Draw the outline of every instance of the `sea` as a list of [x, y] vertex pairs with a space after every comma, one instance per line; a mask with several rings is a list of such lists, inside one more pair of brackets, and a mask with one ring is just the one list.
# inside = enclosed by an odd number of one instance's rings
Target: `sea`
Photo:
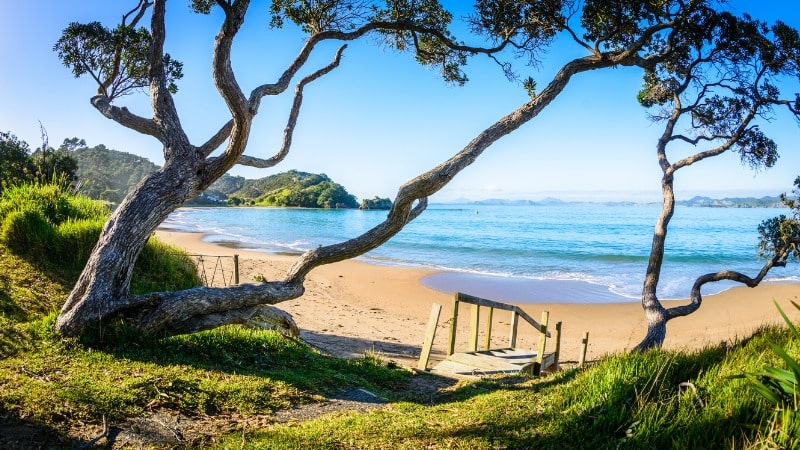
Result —
[[[460, 291], [492, 299], [528, 303], [587, 303], [639, 301], [655, 225], [661, 206], [615, 206], [567, 203], [550, 205], [514, 205], [434, 204], [387, 243], [358, 259], [369, 263], [431, 269], [436, 272], [422, 279], [423, 284], [444, 292]], [[207, 208], [179, 208], [161, 226], [178, 231], [205, 233], [204, 240], [241, 249], [282, 254], [299, 254], [306, 250], [354, 238], [384, 220], [387, 211], [339, 210], [276, 208], [211, 207]], [[688, 298], [693, 281], [700, 275], [725, 269], [735, 270], [755, 277], [765, 260], [758, 258], [758, 225], [764, 220], [786, 212], [781, 209], [759, 208], [707, 208], [678, 206], [670, 225], [658, 295], [663, 299]], [[800, 265], [790, 264], [783, 268], [773, 268], [765, 282], [800, 282]], [[703, 295], [718, 293], [737, 285], [731, 281], [704, 286]]]

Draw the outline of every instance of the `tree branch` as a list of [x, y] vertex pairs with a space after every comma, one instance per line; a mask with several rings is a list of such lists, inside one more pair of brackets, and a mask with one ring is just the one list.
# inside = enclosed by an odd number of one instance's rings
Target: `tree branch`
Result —
[[163, 143], [165, 143], [165, 138], [161, 130], [152, 119], [147, 119], [132, 113], [125, 107], [119, 107], [112, 105], [110, 99], [104, 95], [98, 95], [91, 98], [91, 104], [104, 116], [126, 127], [146, 135], [151, 135]]
[[248, 103], [236, 79], [231, 63], [231, 50], [233, 40], [243, 24], [246, 12], [249, 7], [250, 0], [237, 0], [230, 6], [218, 2], [225, 12], [225, 19], [216, 37], [212, 61], [213, 79], [218, 91], [228, 107], [237, 125], [244, 123], [252, 116], [249, 112]]
[[230, 136], [233, 129], [234, 122], [232, 118], [213, 136], [205, 143], [198, 148], [199, 153], [201, 158], [205, 158], [222, 145]]
[[244, 155], [239, 157], [237, 164], [259, 168], [266, 168], [271, 167], [281, 162], [288, 155], [291, 145], [293, 136], [303, 99], [303, 93], [305, 86], [314, 81], [327, 74], [339, 66], [342, 54], [347, 46], [343, 45], [338, 49], [332, 62], [326, 66], [303, 78], [296, 86], [293, 104], [284, 131], [284, 137], [282, 145], [279, 151], [273, 157], [266, 159], [261, 159]]
[[726, 280], [734, 281], [745, 285], [752, 288], [758, 286], [768, 273], [773, 267], [783, 267], [786, 263], [786, 259], [791, 252], [791, 247], [787, 247], [774, 255], [771, 259], [766, 262], [756, 277], [752, 278], [746, 275], [736, 271], [725, 270], [714, 273], [706, 274], [697, 278], [692, 288], [690, 300], [689, 304], [666, 309], [666, 314], [667, 320], [688, 315], [697, 310], [702, 305], [702, 299], [701, 290], [702, 286], [708, 283]]
[[[266, 310], [257, 310], [266, 305], [270, 305], [300, 297], [304, 291], [302, 284], [295, 284], [277, 281], [257, 284], [245, 284], [221, 288], [200, 287], [181, 291], [149, 293], [131, 298], [122, 312], [131, 311], [134, 316], [131, 320], [145, 330], [168, 331], [173, 334], [197, 331], [204, 328], [189, 329], [193, 327], [200, 327], [224, 316], [238, 320], [250, 320], [260, 312], [266, 314]], [[198, 325], [194, 325], [193, 321], [199, 321]], [[218, 322], [216, 326], [223, 324]]]
[[[412, 218], [418, 216], [427, 203], [427, 197], [435, 193], [453, 179], [456, 175], [473, 162], [493, 143], [515, 130], [540, 113], [566, 86], [571, 77], [578, 73], [620, 63], [615, 60], [593, 56], [576, 59], [566, 64], [557, 74], [551, 82], [539, 95], [510, 114], [504, 117], [478, 135], [463, 149], [448, 160], [401, 186], [386, 220], [357, 238], [341, 243], [323, 247], [305, 252], [289, 270], [284, 281], [291, 283], [301, 283], [305, 276], [315, 267], [351, 258], [378, 247], [400, 231]], [[412, 203], [420, 199], [420, 204], [412, 212]]]
[[154, 114], [153, 120], [162, 131], [164, 139], [173, 139], [179, 142], [167, 142], [164, 148], [166, 161], [171, 160], [173, 149], [189, 145], [189, 141], [181, 126], [179, 117], [171, 94], [168, 89], [167, 80], [164, 64], [164, 44], [166, 37], [165, 17], [166, 11], [166, 0], [154, 0], [154, 7], [151, 22], [151, 29], [152, 41], [148, 59], [150, 67], [149, 72], [151, 103]]

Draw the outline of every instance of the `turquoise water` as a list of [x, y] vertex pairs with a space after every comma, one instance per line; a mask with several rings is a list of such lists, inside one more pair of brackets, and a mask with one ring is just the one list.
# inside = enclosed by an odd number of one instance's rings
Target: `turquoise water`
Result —
[[[600, 302], [634, 300], [639, 297], [652, 239], [652, 230], [659, 211], [658, 207], [582, 205], [519, 206], [432, 205], [424, 213], [390, 241], [361, 258], [374, 263], [417, 266], [446, 271], [423, 280], [426, 285], [445, 291], [471, 289], [472, 294], [496, 297], [499, 291], [506, 300], [533, 302], [539, 301]], [[385, 218], [386, 211], [287, 209], [276, 208], [184, 208], [173, 213], [163, 226], [179, 230], [208, 233], [206, 241], [232, 244], [247, 249], [277, 253], [294, 253], [356, 237]], [[763, 262], [757, 259], [757, 226], [763, 220], [785, 211], [776, 209], [690, 208], [678, 208], [671, 224], [659, 294], [660, 298], [686, 298], [695, 277], [727, 268], [755, 276]], [[797, 268], [791, 264], [786, 268], [772, 269], [770, 281], [799, 281]], [[704, 294], [719, 292], [736, 284], [720, 283], [705, 289]]]

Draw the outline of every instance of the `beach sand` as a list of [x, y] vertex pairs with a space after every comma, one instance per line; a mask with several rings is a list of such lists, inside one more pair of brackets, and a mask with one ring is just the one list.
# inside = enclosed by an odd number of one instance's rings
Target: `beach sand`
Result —
[[[434, 272], [430, 270], [379, 265], [353, 260], [317, 267], [307, 278], [305, 294], [300, 298], [275, 305], [292, 314], [301, 330], [300, 338], [325, 353], [342, 357], [356, 357], [374, 351], [385, 359], [407, 367], [416, 367], [433, 302], [443, 305], [429, 367], [444, 357], [452, 308], [452, 294], [428, 288], [419, 281]], [[800, 320], [800, 314], [791, 306], [790, 301], [800, 302], [800, 284], [766, 284], [755, 288], [737, 287], [716, 295], [705, 296], [701, 308], [692, 315], [670, 321], [664, 347], [670, 349], [696, 349], [745, 338], [763, 325], [783, 322], [772, 301], [775, 299], [794, 320]], [[538, 320], [543, 310], [550, 311], [551, 330], [555, 322], [562, 321], [561, 362], [566, 365], [578, 361], [584, 332], [589, 332], [587, 360], [595, 360], [604, 355], [628, 350], [640, 341], [646, 330], [644, 315], [639, 301], [610, 303], [554, 303], [518, 304], [529, 314]], [[280, 279], [297, 256], [270, 254], [204, 242], [202, 234], [177, 232], [161, 228], [155, 234], [162, 240], [182, 248], [193, 254], [230, 256], [239, 254], [240, 283], [253, 282], [258, 275], [269, 281]], [[507, 346], [510, 316], [506, 311], [496, 311], [493, 318], [492, 346]], [[456, 350], [463, 350], [467, 347], [469, 314], [466, 305], [459, 313], [458, 340]], [[539, 333], [521, 321], [517, 347], [535, 348]], [[484, 342], [485, 317], [481, 317], [480, 343]], [[665, 301], [665, 307], [687, 301]], [[206, 266], [210, 268], [212, 259], [207, 259]]]

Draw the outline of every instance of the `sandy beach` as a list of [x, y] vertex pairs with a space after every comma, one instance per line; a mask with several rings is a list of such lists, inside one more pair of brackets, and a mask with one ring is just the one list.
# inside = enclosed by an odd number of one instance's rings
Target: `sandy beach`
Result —
[[[336, 356], [351, 357], [374, 351], [403, 366], [416, 367], [433, 303], [443, 305], [430, 364], [443, 358], [447, 341], [448, 321], [452, 313], [452, 294], [431, 289], [422, 284], [421, 280], [435, 272], [423, 269], [385, 266], [350, 260], [317, 268], [308, 276], [305, 293], [301, 298], [276, 305], [292, 314], [301, 330], [300, 338], [324, 352]], [[800, 317], [789, 301], [800, 302], [800, 284], [766, 284], [755, 288], [738, 287], [719, 294], [706, 296], [700, 309], [692, 315], [670, 321], [665, 347], [671, 349], [694, 349], [744, 338], [763, 325], [783, 322], [773, 303], [773, 298], [797, 321]], [[567, 364], [578, 360], [583, 334], [589, 332], [588, 361], [606, 354], [624, 351], [636, 345], [645, 334], [645, 320], [639, 301], [612, 303], [553, 303], [519, 304], [528, 314], [538, 319], [545, 310], [550, 312], [551, 324], [562, 321], [561, 362]], [[254, 282], [258, 276], [268, 280], [280, 279], [296, 256], [270, 254], [203, 242], [203, 234], [159, 229], [156, 236], [193, 254], [223, 256], [239, 255], [240, 284]], [[504, 310], [494, 313], [492, 336], [493, 346], [503, 346], [508, 340], [509, 318]], [[534, 348], [539, 333], [526, 324], [519, 327], [518, 347]], [[460, 314], [457, 350], [467, 348], [468, 312], [465, 308]], [[503, 300], [500, 291], [494, 300]]]

